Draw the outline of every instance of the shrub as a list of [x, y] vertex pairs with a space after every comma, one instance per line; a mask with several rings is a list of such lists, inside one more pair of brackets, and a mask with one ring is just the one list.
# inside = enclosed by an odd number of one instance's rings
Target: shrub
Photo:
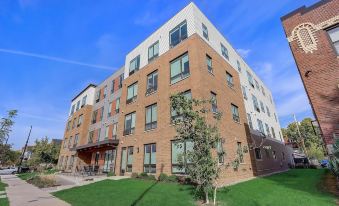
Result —
[[116, 176], [114, 172], [108, 172], [107, 175], [107, 177]]
[[161, 181], [167, 181], [168, 177], [168, 175], [164, 173], [161, 173], [159, 176], [158, 180]]
[[168, 175], [167, 182], [177, 182], [178, 180], [177, 176], [175, 175], [170, 175], [169, 177]]
[[133, 172], [131, 175], [131, 178], [138, 178], [138, 176], [139, 178], [138, 173]]
[[148, 175], [147, 173], [143, 172], [141, 173], [140, 173], [138, 177], [142, 179], [147, 179]]
[[54, 175], [37, 175], [32, 178], [28, 180], [27, 181], [27, 182], [36, 186], [40, 188], [44, 188], [56, 186], [56, 182], [55, 177]]

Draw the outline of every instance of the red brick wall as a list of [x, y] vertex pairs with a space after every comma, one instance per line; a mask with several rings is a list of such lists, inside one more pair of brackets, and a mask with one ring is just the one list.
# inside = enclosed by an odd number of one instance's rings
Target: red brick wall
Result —
[[[311, 53], [306, 53], [298, 45], [296, 40], [289, 43], [301, 77], [311, 104], [313, 110], [316, 117], [319, 122], [323, 135], [324, 140], [326, 144], [333, 144], [333, 133], [339, 132], [339, 59], [328, 35], [326, 29], [331, 27], [331, 23], [328, 23], [314, 33], [317, 40], [317, 50], [315, 50]], [[326, 1], [322, 1], [315, 5], [308, 8], [303, 7], [282, 18], [282, 23], [287, 37], [291, 36], [293, 29], [301, 23], [310, 23], [317, 25], [327, 20], [339, 15], [339, 0], [330, 0]], [[338, 19], [336, 23], [337, 25], [339, 23]], [[333, 27], [335, 23], [332, 22]]]

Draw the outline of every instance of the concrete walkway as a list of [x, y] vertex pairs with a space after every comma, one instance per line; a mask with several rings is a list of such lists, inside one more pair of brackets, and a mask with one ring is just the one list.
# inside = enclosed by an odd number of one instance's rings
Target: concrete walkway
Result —
[[10, 206], [70, 206], [69, 204], [53, 196], [46, 191], [41, 190], [38, 188], [20, 179], [14, 175], [5, 175], [1, 176], [2, 183], [3, 182], [9, 185], [6, 187], [6, 191], [10, 204]]

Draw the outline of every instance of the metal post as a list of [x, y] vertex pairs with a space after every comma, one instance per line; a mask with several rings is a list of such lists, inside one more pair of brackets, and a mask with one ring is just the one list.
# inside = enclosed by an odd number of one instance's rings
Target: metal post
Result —
[[297, 129], [298, 134], [301, 141], [302, 147], [302, 149], [305, 155], [307, 155], [306, 148], [305, 149], [304, 139], [301, 135], [301, 134], [298, 123], [296, 117], [296, 116], [297, 115], [293, 114], [294, 119]]
[[22, 162], [24, 158], [24, 155], [26, 151], [27, 146], [30, 136], [32, 128], [32, 127], [31, 125], [30, 130], [27, 138], [24, 149], [20, 158], [20, 162], [18, 167], [18, 171], [16, 172], [20, 173], [21, 172], [21, 168]]

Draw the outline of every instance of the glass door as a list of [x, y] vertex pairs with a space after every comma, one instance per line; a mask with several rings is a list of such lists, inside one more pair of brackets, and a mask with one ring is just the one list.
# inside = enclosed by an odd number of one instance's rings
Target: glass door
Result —
[[103, 172], [110, 172], [110, 171], [114, 172], [114, 168], [116, 149], [112, 149], [114, 150], [107, 150], [105, 153], [104, 164], [103, 168]]

